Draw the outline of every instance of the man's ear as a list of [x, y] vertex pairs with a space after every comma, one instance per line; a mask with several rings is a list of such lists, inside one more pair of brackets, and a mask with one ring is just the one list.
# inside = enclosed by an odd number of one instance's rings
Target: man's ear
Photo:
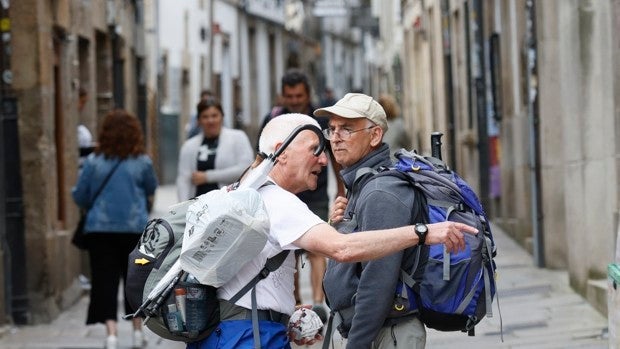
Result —
[[383, 129], [380, 127], [375, 127], [373, 128], [372, 129], [371, 140], [370, 144], [372, 147], [376, 147], [377, 146], [382, 142], [383, 134]]
[[[287, 154], [286, 155], [286, 150], [285, 150], [278, 156], [277, 160], [279, 161], [283, 160], [286, 160]], [[281, 142], [280, 142], [276, 144], [275, 148], [274, 153], [281, 147], [283, 143]]]

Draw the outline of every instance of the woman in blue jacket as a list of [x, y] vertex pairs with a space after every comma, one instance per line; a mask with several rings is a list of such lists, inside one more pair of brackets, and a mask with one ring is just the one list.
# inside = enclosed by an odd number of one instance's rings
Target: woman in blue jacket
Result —
[[[140, 124], [136, 117], [123, 110], [117, 109], [109, 113], [104, 119], [98, 139], [98, 146], [93, 153], [88, 156], [84, 164], [76, 186], [72, 190], [73, 198], [80, 207], [88, 210], [84, 229], [88, 242], [92, 282], [87, 320], [86, 324], [103, 323], [107, 327], [106, 349], [116, 349], [118, 345], [117, 332], [117, 298], [120, 278], [126, 279], [128, 255], [136, 245], [148, 218], [147, 201], [151, 200], [158, 183], [151, 160], [145, 152], [144, 142]], [[143, 340], [140, 319], [134, 319], [134, 347], [141, 347]], [[133, 313], [125, 300], [125, 313]]]

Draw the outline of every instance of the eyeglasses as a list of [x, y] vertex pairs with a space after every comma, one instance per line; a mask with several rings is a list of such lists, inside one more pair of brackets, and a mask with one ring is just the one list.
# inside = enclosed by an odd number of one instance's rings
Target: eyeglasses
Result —
[[365, 128], [360, 129], [356, 130], [351, 130], [344, 128], [337, 131], [334, 130], [336, 129], [330, 128], [324, 129], [322, 132], [324, 136], [327, 140], [332, 140], [335, 135], [336, 135], [342, 140], [346, 140], [350, 139], [352, 134], [361, 131], [370, 129], [375, 127], [378, 125], [372, 125]]

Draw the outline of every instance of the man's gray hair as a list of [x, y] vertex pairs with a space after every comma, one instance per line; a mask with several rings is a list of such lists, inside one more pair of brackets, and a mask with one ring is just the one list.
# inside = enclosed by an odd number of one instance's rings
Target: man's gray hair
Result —
[[283, 142], [292, 132], [298, 126], [310, 124], [320, 128], [319, 123], [313, 118], [307, 115], [298, 113], [290, 113], [288, 114], [283, 114], [273, 118], [267, 123], [260, 136], [259, 143], [259, 151], [268, 155], [274, 153], [276, 144]]

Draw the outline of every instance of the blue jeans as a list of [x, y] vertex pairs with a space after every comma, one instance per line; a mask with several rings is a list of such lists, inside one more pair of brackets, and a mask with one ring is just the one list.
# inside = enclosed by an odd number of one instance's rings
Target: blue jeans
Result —
[[[254, 340], [251, 320], [227, 320], [220, 323], [210, 336], [200, 341], [192, 343], [188, 343], [187, 349], [251, 349], [254, 347]], [[261, 348], [270, 349], [291, 349], [287, 334], [287, 329], [283, 324], [269, 321], [259, 321], [259, 328]]]

